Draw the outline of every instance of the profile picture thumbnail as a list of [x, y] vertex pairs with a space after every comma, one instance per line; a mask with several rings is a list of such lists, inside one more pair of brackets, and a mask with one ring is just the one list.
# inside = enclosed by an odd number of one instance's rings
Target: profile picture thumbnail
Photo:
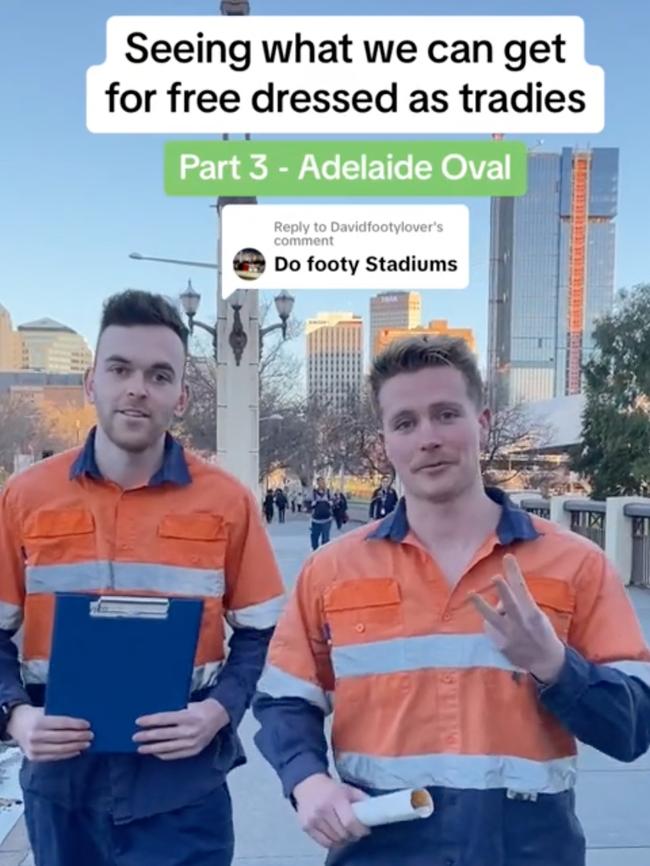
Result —
[[250, 281], [256, 280], [264, 273], [266, 266], [265, 258], [259, 250], [252, 248], [244, 248], [235, 255], [233, 261], [233, 267], [237, 276], [243, 280]]

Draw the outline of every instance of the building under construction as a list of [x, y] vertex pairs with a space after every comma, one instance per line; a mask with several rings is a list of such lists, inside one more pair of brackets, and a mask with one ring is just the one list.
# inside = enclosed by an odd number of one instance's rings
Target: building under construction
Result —
[[565, 148], [561, 153], [530, 152], [528, 160], [528, 191], [523, 197], [493, 199], [491, 205], [490, 273], [488, 351], [488, 387], [491, 407], [580, 393], [582, 386], [581, 366], [588, 360], [593, 347], [592, 335], [595, 319], [612, 308], [614, 292], [615, 226], [618, 192], [618, 148], [574, 149]]

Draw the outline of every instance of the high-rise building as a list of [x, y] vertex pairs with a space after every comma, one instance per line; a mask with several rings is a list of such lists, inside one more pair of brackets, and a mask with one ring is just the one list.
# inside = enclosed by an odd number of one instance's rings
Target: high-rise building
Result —
[[463, 339], [474, 353], [476, 353], [476, 343], [475, 336], [472, 330], [468, 328], [450, 328], [446, 320], [431, 320], [427, 326], [412, 328], [386, 328], [381, 330], [377, 337], [377, 352], [382, 351], [395, 341], [412, 336], [449, 336]]
[[344, 408], [351, 398], [358, 397], [361, 392], [363, 356], [363, 336], [362, 317], [348, 312], [318, 313], [316, 318], [307, 320], [305, 327], [307, 346], [307, 390], [309, 398], [318, 400], [334, 408]]
[[10, 314], [4, 306], [0, 305], [0, 371], [11, 371], [20, 370], [22, 366], [22, 348], [20, 335], [14, 330]]
[[593, 330], [596, 318], [612, 309], [614, 290], [615, 222], [618, 194], [618, 148], [564, 149], [559, 153], [530, 153], [528, 160], [528, 191], [523, 197], [492, 199], [491, 220], [488, 350], [488, 387], [490, 403], [493, 407], [580, 393], [582, 388], [581, 368], [593, 351]]
[[417, 328], [421, 322], [421, 296], [419, 292], [399, 291], [392, 291], [379, 294], [370, 299], [370, 355], [372, 359], [378, 353], [378, 336], [381, 331], [391, 328], [396, 329], [408, 329]]
[[58, 373], [83, 373], [92, 362], [92, 353], [82, 336], [70, 328], [50, 318], [41, 319], [18, 326], [22, 342], [22, 369]]

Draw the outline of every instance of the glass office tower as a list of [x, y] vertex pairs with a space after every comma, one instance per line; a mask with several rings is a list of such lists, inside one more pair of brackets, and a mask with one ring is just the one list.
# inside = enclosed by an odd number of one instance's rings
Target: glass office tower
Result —
[[614, 291], [615, 227], [618, 179], [618, 149], [566, 150], [559, 153], [530, 153], [528, 161], [528, 193], [523, 197], [493, 199], [491, 205], [490, 275], [488, 341], [488, 394], [492, 408], [581, 392], [582, 383], [581, 369], [593, 348], [592, 333], [596, 318], [611, 309]]

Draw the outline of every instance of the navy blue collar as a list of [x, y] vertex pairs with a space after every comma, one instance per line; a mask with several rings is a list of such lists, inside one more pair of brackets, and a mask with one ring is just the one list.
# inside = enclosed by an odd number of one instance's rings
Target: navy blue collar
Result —
[[[183, 447], [167, 432], [165, 438], [163, 462], [160, 468], [151, 478], [148, 486], [158, 486], [167, 483], [183, 486], [190, 484], [192, 480], [185, 457]], [[104, 480], [97, 464], [95, 456], [95, 440], [96, 428], [92, 428], [82, 449], [72, 465], [70, 471], [70, 479], [74, 480], [83, 474], [96, 480]]]
[[[529, 514], [515, 505], [505, 493], [499, 489], [490, 487], [485, 489], [487, 494], [494, 502], [500, 505], [502, 510], [496, 532], [500, 544], [507, 545], [519, 540], [523, 541], [537, 539], [540, 534], [535, 528]], [[395, 510], [382, 519], [377, 528], [365, 538], [369, 539], [385, 539], [402, 543], [409, 531], [405, 499], [401, 498]]]

